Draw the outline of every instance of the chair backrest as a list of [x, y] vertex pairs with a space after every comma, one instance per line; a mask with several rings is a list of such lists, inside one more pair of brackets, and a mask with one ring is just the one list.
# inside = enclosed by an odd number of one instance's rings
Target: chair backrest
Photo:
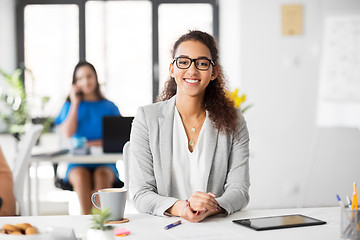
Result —
[[20, 215], [29, 215], [29, 209], [26, 209], [24, 202], [24, 185], [25, 177], [27, 176], [30, 162], [31, 155], [31, 151], [39, 137], [43, 129], [42, 125], [36, 124], [38, 125], [31, 125], [29, 129], [28, 129], [20, 142], [19, 151], [15, 159], [13, 171], [14, 193], [16, 199], [19, 205]]
[[131, 158], [130, 149], [130, 141], [129, 141], [127, 142], [126, 142], [123, 148], [123, 153], [124, 169], [125, 179], [124, 184], [124, 188], [128, 189], [128, 198], [129, 196], [129, 188], [130, 178], [129, 174], [130, 164], [130, 156]]

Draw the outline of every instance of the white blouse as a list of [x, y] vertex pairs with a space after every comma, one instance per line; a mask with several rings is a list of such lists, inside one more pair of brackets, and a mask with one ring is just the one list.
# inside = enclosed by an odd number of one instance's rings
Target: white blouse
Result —
[[196, 144], [193, 152], [190, 152], [188, 148], [188, 139], [179, 113], [175, 105], [174, 123], [173, 128], [173, 146], [171, 174], [171, 196], [182, 200], [190, 198], [192, 194], [196, 191], [206, 192], [207, 183], [204, 176], [204, 169], [206, 160], [205, 156], [207, 137], [206, 138], [207, 129], [210, 127], [207, 113]]

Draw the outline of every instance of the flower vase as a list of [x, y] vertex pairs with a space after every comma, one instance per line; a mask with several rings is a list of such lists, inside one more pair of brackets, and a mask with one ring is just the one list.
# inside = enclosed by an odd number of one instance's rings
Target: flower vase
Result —
[[114, 231], [113, 229], [109, 230], [104, 230], [106, 231], [95, 229], [88, 229], [87, 231], [86, 240], [114, 240]]

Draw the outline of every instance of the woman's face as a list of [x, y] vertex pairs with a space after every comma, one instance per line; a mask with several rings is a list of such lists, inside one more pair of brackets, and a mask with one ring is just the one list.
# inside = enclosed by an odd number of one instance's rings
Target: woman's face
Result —
[[97, 83], [96, 81], [96, 77], [94, 72], [90, 67], [85, 65], [77, 69], [75, 76], [76, 80], [75, 84], [79, 89], [82, 92], [86, 95], [93, 94], [95, 91]]
[[[197, 96], [203, 96], [206, 88], [211, 80], [214, 80], [217, 76], [217, 72], [216, 68], [211, 63], [208, 70], [200, 70], [196, 68], [194, 62], [191, 63], [190, 67], [186, 69], [182, 69], [177, 66], [176, 62], [172, 63], [174, 64], [170, 64], [169, 71], [171, 76], [175, 79], [177, 86], [177, 95], [186, 95], [194, 97]], [[193, 59], [204, 59], [206, 58], [212, 60], [210, 51], [207, 46], [202, 43], [198, 41], [193, 40], [189, 40], [181, 43], [176, 50], [175, 57], [185, 57]]]

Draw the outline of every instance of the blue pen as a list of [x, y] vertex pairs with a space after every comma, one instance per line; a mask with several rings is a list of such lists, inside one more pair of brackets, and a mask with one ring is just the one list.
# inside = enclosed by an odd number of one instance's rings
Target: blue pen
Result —
[[179, 221], [175, 222], [164, 227], [166, 230], [167, 230], [176, 226], [180, 225], [182, 222], [180, 219]]
[[345, 208], [345, 206], [343, 202], [341, 200], [338, 194], [336, 194], [338, 201], [338, 203], [341, 208]]
[[348, 208], [351, 208], [352, 204], [350, 199], [349, 196], [346, 196], [347, 204]]

